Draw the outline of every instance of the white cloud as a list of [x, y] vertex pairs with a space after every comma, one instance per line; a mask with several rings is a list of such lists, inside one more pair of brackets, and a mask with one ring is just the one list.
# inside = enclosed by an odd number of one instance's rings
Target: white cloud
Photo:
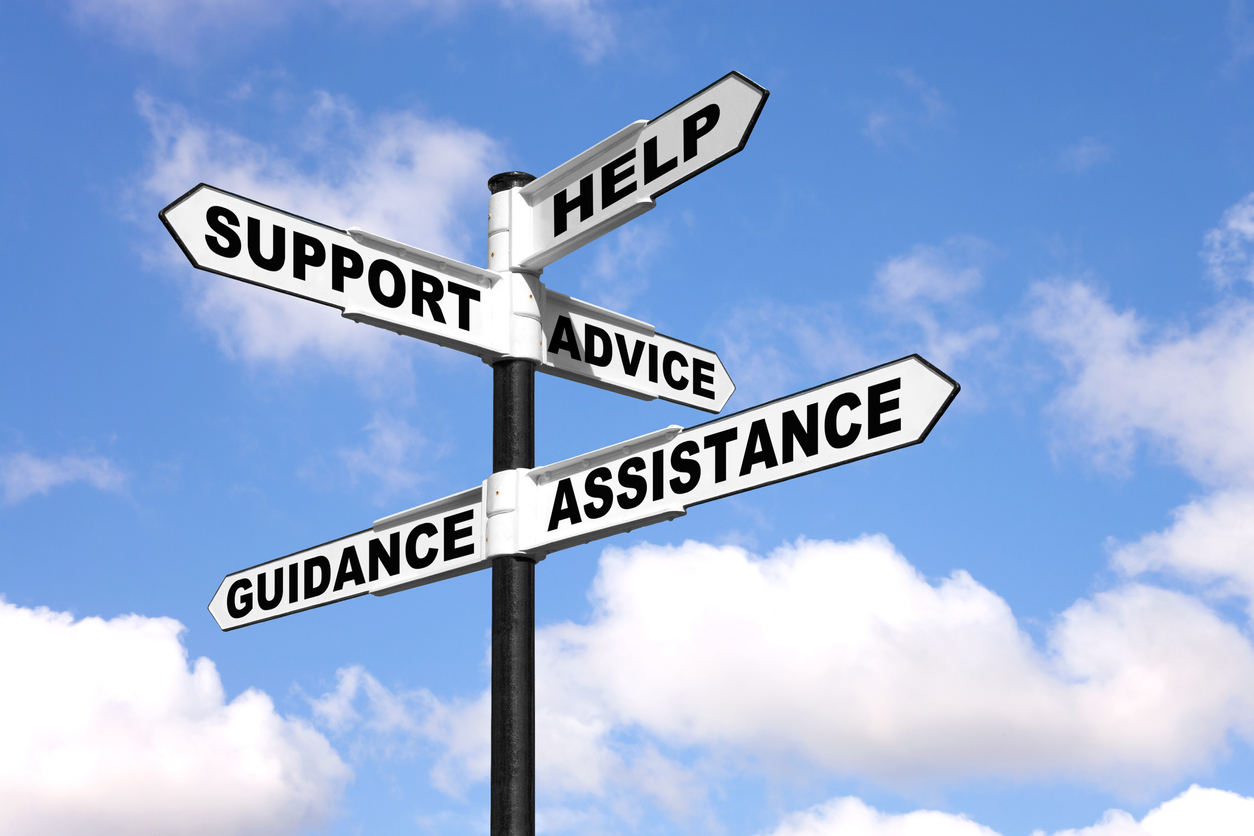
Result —
[[1176, 509], [1173, 513], [1174, 521], [1166, 530], [1145, 535], [1137, 542], [1117, 547], [1112, 556], [1112, 563], [1129, 576], [1151, 571], [1166, 571], [1195, 582], [1211, 585], [1217, 594], [1235, 595], [1245, 598], [1254, 614], [1254, 493], [1247, 489], [1217, 492]]
[[1053, 347], [1069, 376], [1053, 407], [1065, 421], [1069, 440], [1088, 450], [1101, 465], [1126, 468], [1140, 441], [1152, 441], [1196, 478], [1211, 485], [1248, 484], [1254, 469], [1254, 304], [1233, 298], [1213, 310], [1200, 327], [1153, 330], [1132, 311], [1118, 312], [1090, 287], [1080, 283], [1035, 286], [1030, 323], [1036, 334]]
[[[1254, 831], [1254, 799], [1220, 790], [1194, 786], [1149, 812], [1139, 823], [1125, 811], [1109, 810], [1100, 822], [1093, 826], [1056, 832], [1054, 836], [1229, 836], [1243, 836]], [[961, 815], [925, 810], [902, 814], [883, 813], [852, 797], [835, 799], [806, 811], [789, 815], [769, 836], [1000, 836], [996, 832]], [[1032, 836], [1046, 836], [1039, 829]]]
[[[675, 547], [645, 545], [604, 552], [592, 594], [594, 613], [586, 624], [562, 623], [537, 631], [537, 756], [542, 785], [549, 794], [599, 798], [627, 792], [650, 798], [680, 817], [702, 809], [705, 783], [695, 764], [748, 756], [766, 769], [795, 760], [829, 774], [856, 774], [892, 784], [962, 781], [974, 776], [1067, 777], [1138, 792], [1212, 762], [1234, 735], [1254, 740], [1254, 649], [1243, 634], [1193, 597], [1133, 583], [1077, 602], [1055, 619], [1040, 649], [1022, 630], [1005, 602], [962, 571], [931, 584], [880, 535], [843, 543], [800, 541], [761, 559], [737, 547], [688, 543]], [[439, 769], [446, 786], [487, 776], [487, 693], [458, 707], [435, 702], [424, 708], [423, 735], [446, 746]], [[662, 752], [706, 753], [680, 762]]]
[[658, 251], [668, 241], [663, 225], [643, 220], [622, 228], [597, 244], [590, 273], [581, 279], [581, 288], [590, 301], [618, 312], [626, 312], [635, 298], [649, 287], [648, 270]]
[[126, 476], [115, 464], [105, 457], [83, 457], [75, 455], [65, 455], [54, 458], [40, 458], [28, 453], [18, 453], [0, 458], [0, 484], [3, 490], [4, 501], [12, 505], [36, 493], [46, 495], [55, 487], [75, 482], [85, 482], [97, 489], [116, 493], [125, 490]]
[[[358, 227], [461, 259], [474, 238], [463, 222], [463, 208], [486, 203], [486, 181], [497, 153], [495, 143], [481, 132], [400, 112], [366, 119], [341, 99], [320, 93], [305, 118], [304, 140], [323, 166], [308, 172], [280, 153], [232, 132], [197, 121], [180, 108], [141, 95], [138, 103], [154, 137], [151, 166], [142, 187], [151, 203], [165, 204], [202, 181], [329, 224]], [[201, 322], [217, 336], [223, 351], [252, 363], [269, 363], [291, 368], [311, 357], [368, 378], [408, 371], [404, 342], [394, 335], [344, 320], [332, 309], [215, 276], [198, 275], [188, 284], [191, 304]], [[177, 262], [180, 278], [193, 273], [167, 242], [163, 251], [172, 270]]]
[[0, 832], [36, 836], [95, 834], [216, 836], [295, 833], [326, 822], [350, 773], [326, 740], [305, 722], [280, 716], [267, 695], [250, 689], [227, 703], [214, 663], [202, 657], [189, 666], [178, 621], [132, 615], [106, 620], [15, 606], [0, 600], [0, 669], [6, 673], [0, 695]]
[[379, 495], [381, 499], [415, 489], [426, 478], [430, 468], [430, 461], [422, 461], [422, 452], [430, 452], [431, 446], [419, 431], [403, 420], [384, 413], [377, 413], [365, 429], [369, 439], [368, 447], [341, 450], [340, 454], [354, 482], [365, 476], [379, 483]]
[[[165, 59], [182, 62], [190, 61], [209, 44], [248, 40], [269, 29], [275, 28], [307, 11], [309, 4], [291, 0], [69, 0], [71, 16], [80, 25], [101, 28], [125, 46], [146, 49]], [[495, 0], [498, 7], [540, 19], [548, 28], [570, 36], [584, 60], [596, 61], [614, 45], [612, 20], [599, 0]], [[447, 20], [465, 9], [485, 4], [487, 0], [322, 0], [322, 4], [351, 18], [370, 17], [396, 18], [418, 13]]]
[[979, 346], [998, 338], [999, 330], [995, 325], [984, 323], [964, 329], [949, 327], [942, 319], [960, 309], [963, 298], [979, 288], [983, 282], [982, 265], [990, 256], [993, 247], [987, 242], [974, 236], [955, 236], [940, 246], [916, 245], [909, 254], [892, 258], [876, 271], [875, 303], [895, 318], [910, 321], [920, 329], [924, 338], [923, 355], [938, 366], [952, 370], [954, 364]]
[[911, 146], [912, 133], [918, 128], [943, 125], [951, 112], [951, 108], [936, 88], [926, 83], [910, 68], [902, 68], [891, 73], [913, 97], [913, 101], [905, 105], [896, 100], [883, 102], [873, 107], [867, 117], [862, 133], [875, 144], [881, 147], [897, 144]]
[[1206, 234], [1201, 255], [1211, 277], [1219, 286], [1225, 287], [1242, 280], [1254, 282], [1254, 194], [1250, 194], [1224, 212], [1219, 226]]
[[1081, 173], [1109, 159], [1113, 150], [1110, 145], [1094, 137], [1085, 137], [1069, 146], [1060, 154], [1057, 165], [1059, 169], [1074, 173]]

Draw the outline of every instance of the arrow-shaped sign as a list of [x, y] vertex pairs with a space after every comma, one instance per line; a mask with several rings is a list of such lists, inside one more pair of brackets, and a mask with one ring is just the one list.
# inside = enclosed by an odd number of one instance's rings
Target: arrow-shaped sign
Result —
[[685, 514], [688, 507], [922, 442], [958, 392], [959, 384], [918, 356], [913, 356], [691, 428], [672, 427], [594, 452], [519, 474], [517, 506], [530, 512], [518, 514], [518, 551], [542, 555]]
[[514, 269], [535, 271], [653, 208], [656, 197], [742, 150], [770, 93], [738, 72], [733, 72], [651, 121], [639, 120], [520, 189], [518, 196], [525, 206], [514, 208]]
[[210, 613], [224, 631], [368, 594], [385, 595], [489, 567], [483, 544], [483, 499], [482, 486], [379, 520], [369, 529], [226, 576], [209, 605]]
[[226, 576], [208, 608], [224, 631], [366, 594], [384, 595], [487, 567], [496, 555], [529, 554], [541, 560], [546, 554], [682, 515], [691, 506], [922, 442], [959, 391], [959, 384], [915, 354], [900, 360], [689, 429], [676, 426], [538, 469], [496, 472], [479, 487], [379, 520], [370, 529]]
[[[507, 353], [511, 296], [500, 274], [357, 229], [339, 230], [201, 183], [162, 211], [159, 216], [195, 267], [340, 309], [347, 318], [473, 354], [491, 363]], [[544, 351], [540, 371], [644, 399], [661, 398], [715, 413], [722, 409], [735, 387], [716, 353], [656, 333], [651, 325], [553, 291], [540, 284]]]

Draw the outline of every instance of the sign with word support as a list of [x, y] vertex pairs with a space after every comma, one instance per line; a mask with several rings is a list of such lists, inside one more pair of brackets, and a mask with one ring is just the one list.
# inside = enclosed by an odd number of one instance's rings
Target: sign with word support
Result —
[[483, 490], [482, 486], [379, 520], [372, 528], [226, 576], [209, 605], [209, 611], [224, 632], [367, 594], [384, 595], [489, 567], [484, 547]]
[[770, 93], [739, 73], [733, 72], [651, 121], [639, 120], [557, 168], [521, 188], [519, 195], [531, 211], [516, 213], [520, 221], [529, 216], [530, 230], [516, 220], [512, 234], [531, 241], [515, 241], [513, 256], [515, 269], [536, 271], [654, 207], [656, 197], [742, 150]]
[[922, 442], [959, 391], [960, 385], [916, 354], [910, 357], [688, 429], [672, 427], [612, 447], [528, 471], [518, 485], [518, 507], [530, 510], [518, 519], [521, 552], [544, 554], [685, 514], [688, 507]]
[[338, 230], [201, 183], [158, 214], [194, 267], [340, 309], [345, 317], [492, 360], [506, 353], [508, 297], [494, 290], [502, 280], [497, 274], [359, 230]]
[[659, 398], [714, 413], [721, 411], [736, 388], [717, 353], [656, 333], [652, 325], [546, 289], [544, 296], [542, 323], [545, 352], [541, 371], [643, 399]]

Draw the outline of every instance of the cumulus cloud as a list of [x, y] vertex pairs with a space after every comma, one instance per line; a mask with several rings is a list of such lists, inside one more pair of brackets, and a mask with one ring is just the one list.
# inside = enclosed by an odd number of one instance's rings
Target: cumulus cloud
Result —
[[[151, 203], [164, 205], [201, 181], [339, 227], [354, 226], [464, 260], [473, 237], [463, 222], [463, 208], [485, 203], [485, 183], [497, 154], [495, 143], [480, 132], [402, 112], [365, 118], [343, 99], [320, 93], [305, 116], [304, 140], [322, 166], [311, 170], [273, 149], [225, 129], [198, 121], [181, 108], [141, 95], [138, 103], [154, 138], [150, 165], [142, 190]], [[187, 286], [197, 318], [217, 336], [223, 351], [247, 361], [290, 367], [312, 356], [324, 363], [369, 377], [409, 368], [396, 335], [344, 320], [332, 309], [219, 277], [194, 273], [168, 244], [164, 250], [170, 267], [191, 278]]]
[[0, 699], [0, 832], [53, 836], [88, 833], [139, 836], [175, 833], [211, 836], [294, 833], [326, 823], [350, 774], [326, 739], [305, 722], [278, 715], [269, 697], [252, 689], [227, 702], [214, 664], [204, 657], [189, 665], [178, 621], [132, 615], [106, 620], [15, 606], [0, 600], [0, 666], [7, 682]]
[[421, 433], [405, 421], [385, 413], [377, 413], [365, 428], [369, 444], [364, 448], [341, 449], [340, 454], [354, 482], [363, 478], [373, 479], [379, 486], [379, 498], [384, 499], [416, 488], [426, 478], [425, 474], [429, 469], [429, 461], [423, 461], [423, 453], [431, 451], [431, 445]]
[[5, 503], [13, 504], [35, 494], [48, 494], [53, 488], [76, 482], [85, 482], [96, 489], [118, 493], [125, 488], [126, 476], [115, 464], [105, 457], [83, 457], [69, 454], [52, 458], [41, 458], [28, 453], [19, 453], [0, 458], [0, 482]]
[[[186, 62], [208, 45], [248, 39], [293, 19], [310, 5], [296, 0], [69, 0], [70, 15], [80, 25], [102, 29], [125, 46], [148, 50], [165, 59]], [[614, 45], [612, 21], [600, 0], [497, 0], [491, 4], [503, 10], [537, 18], [549, 28], [572, 38], [580, 55], [587, 61], [597, 60]], [[487, 4], [487, 0], [321, 0], [321, 5], [350, 17], [396, 18], [418, 13], [447, 20], [466, 8]]]
[[1031, 328], [1054, 349], [1069, 375], [1053, 406], [1062, 419], [1067, 440], [1092, 453], [1098, 463], [1118, 469], [1126, 468], [1140, 443], [1148, 440], [1204, 483], [1215, 485], [1247, 484], [1254, 469], [1254, 304], [1234, 298], [1212, 310], [1198, 328], [1154, 329], [1132, 311], [1118, 312], [1090, 286], [1074, 283], [1037, 285], [1032, 294]]
[[[1220, 790], [1195, 786], [1152, 810], [1139, 822], [1122, 810], [1109, 810], [1100, 822], [1090, 827], [1055, 832], [1054, 836], [1193, 836], [1200, 833], [1209, 836], [1240, 836], [1254, 830], [1254, 799]], [[995, 831], [964, 816], [925, 810], [902, 814], [887, 814], [870, 807], [857, 798], [848, 797], [835, 799], [806, 811], [790, 815], [767, 836], [1000, 836]], [[1044, 831], [1036, 830], [1032, 836], [1046, 836]]]
[[1111, 146], [1095, 137], [1085, 137], [1063, 150], [1059, 157], [1057, 164], [1060, 170], [1075, 173], [1081, 173], [1095, 166], [1108, 160], [1112, 154]]
[[[1057, 617], [1040, 648], [1020, 627], [1006, 602], [961, 571], [934, 583], [921, 576], [881, 535], [848, 542], [797, 541], [761, 558], [737, 547], [644, 545], [604, 552], [592, 593], [594, 612], [586, 623], [561, 623], [537, 631], [537, 764], [547, 792], [597, 798], [614, 791], [642, 794], [680, 815], [702, 810], [705, 782], [688, 756], [677, 762], [668, 752], [737, 753], [762, 765], [800, 762], [832, 774], [858, 774], [892, 784], [954, 781], [982, 775], [1080, 778], [1118, 789], [1144, 788], [1210, 762], [1234, 735], [1254, 740], [1254, 649], [1241, 632], [1191, 596], [1132, 583], [1078, 602]], [[476, 780], [486, 776], [487, 694], [458, 708], [426, 709], [427, 739], [452, 741], [440, 766], [446, 779]]]
[[1254, 194], [1250, 194], [1224, 212], [1219, 226], [1206, 234], [1201, 255], [1211, 277], [1222, 288], [1243, 280], [1254, 282]]

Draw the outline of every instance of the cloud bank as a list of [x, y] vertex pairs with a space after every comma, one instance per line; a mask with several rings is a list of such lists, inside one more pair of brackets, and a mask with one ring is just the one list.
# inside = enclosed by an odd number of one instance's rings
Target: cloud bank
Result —
[[125, 836], [290, 834], [327, 823], [350, 772], [323, 736], [304, 721], [281, 717], [266, 694], [250, 690], [227, 702], [214, 663], [201, 657], [189, 666], [178, 621], [132, 615], [106, 620], [15, 606], [0, 599], [0, 666], [6, 682], [0, 699], [0, 832], [36, 836], [76, 836], [84, 833]]

